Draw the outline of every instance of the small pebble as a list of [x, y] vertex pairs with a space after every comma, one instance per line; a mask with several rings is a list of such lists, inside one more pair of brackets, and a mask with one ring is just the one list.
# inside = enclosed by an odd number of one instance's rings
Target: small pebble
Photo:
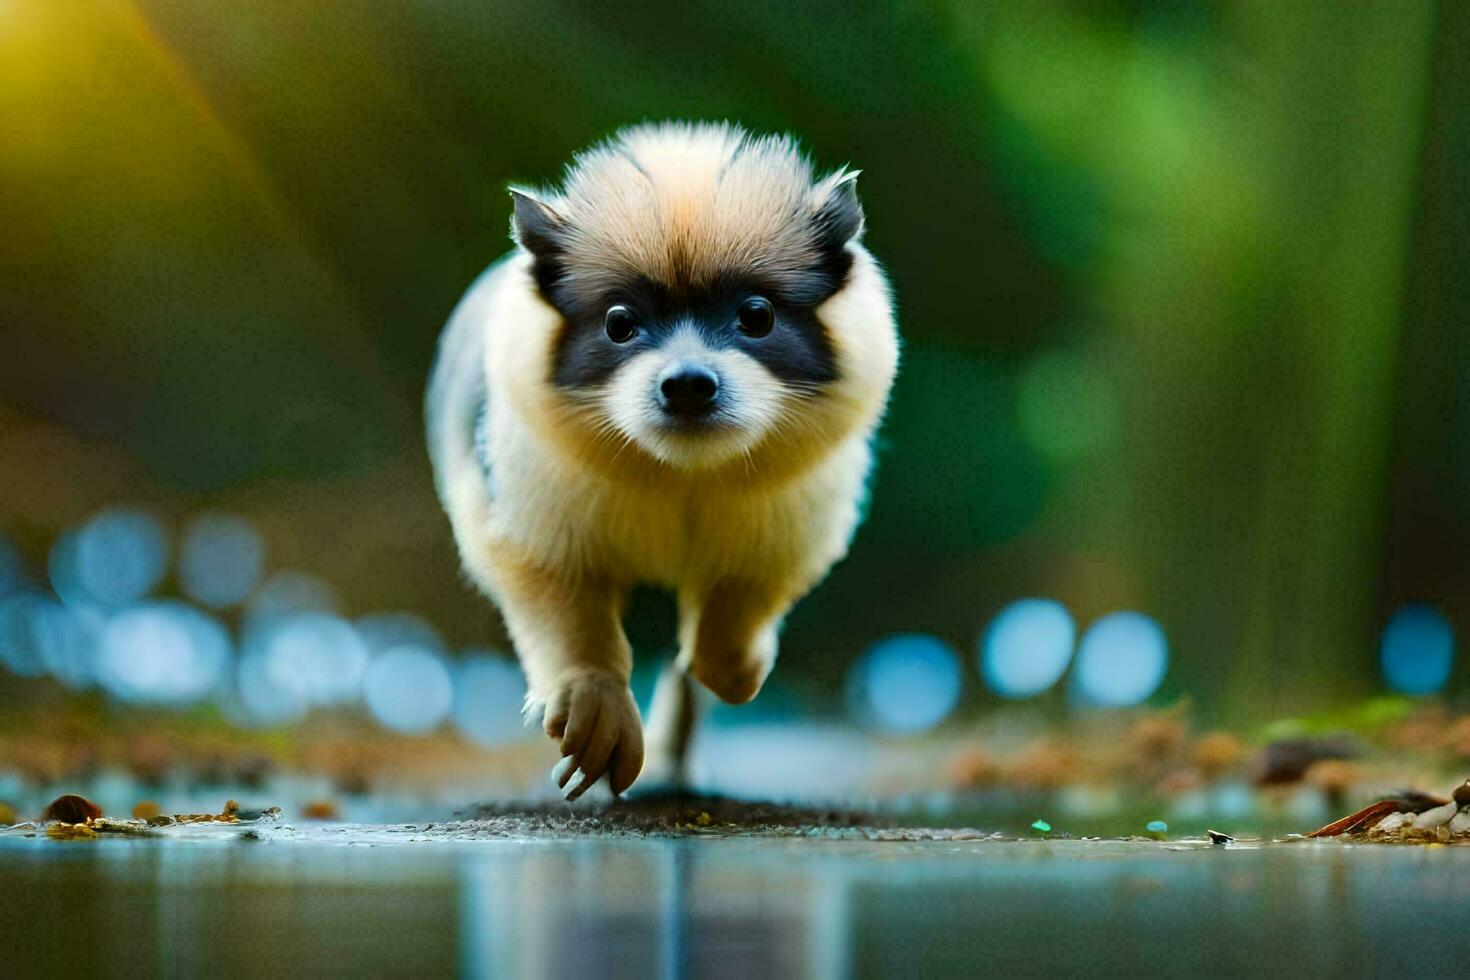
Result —
[[1400, 812], [1395, 812], [1384, 817], [1373, 826], [1371, 830], [1378, 833], [1387, 833], [1399, 830], [1412, 820], [1412, 815]]
[[1430, 829], [1450, 822], [1458, 811], [1458, 805], [1452, 801], [1441, 806], [1424, 811], [1414, 818], [1413, 825], [1415, 829]]

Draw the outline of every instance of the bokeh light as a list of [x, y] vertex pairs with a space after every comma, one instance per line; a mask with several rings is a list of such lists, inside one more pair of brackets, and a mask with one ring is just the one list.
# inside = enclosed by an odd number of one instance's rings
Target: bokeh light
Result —
[[1419, 695], [1434, 693], [1443, 689], [1449, 681], [1454, 655], [1454, 639], [1452, 627], [1438, 609], [1424, 604], [1410, 604], [1401, 607], [1396, 611], [1384, 629], [1381, 646], [1381, 664], [1386, 681], [1393, 690], [1404, 694]]
[[79, 530], [69, 530], [59, 535], [53, 543], [47, 557], [47, 577], [55, 594], [69, 604], [86, 605], [95, 601], [86, 588], [81, 578], [78, 562], [78, 550]]
[[848, 680], [849, 701], [860, 720], [884, 731], [902, 734], [920, 733], [935, 727], [952, 712], [959, 700], [962, 680], [959, 658], [949, 646], [937, 638], [926, 634], [901, 634], [884, 639], [865, 653], [851, 668]]
[[186, 525], [180, 548], [178, 575], [181, 589], [189, 597], [208, 607], [219, 609], [231, 607], [243, 601], [259, 581], [264, 566], [265, 548], [260, 535], [247, 519], [233, 514], [208, 513], [196, 516]]
[[370, 653], [375, 656], [399, 646], [411, 646], [443, 653], [446, 648], [441, 634], [424, 618], [414, 613], [405, 611], [384, 611], [371, 613], [357, 619], [354, 624]]
[[1052, 687], [1062, 676], [1072, 656], [1075, 642], [1075, 625], [1066, 608], [1054, 600], [1034, 598], [1016, 601], [1004, 608], [989, 625], [981, 639], [981, 672], [987, 687], [1004, 697], [1019, 698], [1034, 696]]
[[335, 613], [340, 606], [336, 591], [321, 578], [302, 571], [287, 570], [273, 573], [250, 599], [246, 614], [246, 631], [250, 632], [277, 620], [301, 613]]
[[368, 649], [353, 627], [341, 618], [323, 613], [309, 612], [286, 617], [253, 634], [248, 640], [252, 657], [261, 656], [265, 678], [276, 688], [287, 692], [307, 706], [343, 704], [355, 700], [360, 693], [361, 681], [369, 659]]
[[68, 687], [81, 690], [97, 682], [102, 639], [108, 622], [106, 614], [97, 607], [68, 606], [59, 602], [47, 600], [32, 604], [30, 627], [35, 649], [48, 672]]
[[511, 658], [491, 653], [469, 653], [462, 658], [455, 679], [453, 718], [455, 726], [467, 739], [485, 746], [498, 746], [526, 738], [529, 732], [522, 719], [522, 709], [527, 688], [520, 667]]
[[1082, 637], [1073, 674], [1074, 693], [1081, 704], [1111, 707], [1138, 705], [1155, 692], [1165, 676], [1168, 660], [1168, 649], [1164, 632], [1154, 620], [1138, 612], [1126, 611], [1111, 614], [1093, 623]]
[[363, 677], [363, 697], [374, 717], [385, 727], [404, 733], [424, 733], [437, 727], [450, 713], [454, 697], [453, 683], [444, 659], [432, 650], [413, 646], [397, 646], [373, 658]]
[[244, 717], [237, 720], [265, 726], [289, 724], [300, 719], [306, 712], [308, 705], [304, 694], [273, 676], [268, 668], [267, 647], [253, 646], [243, 651], [238, 666], [236, 682], [239, 705], [243, 710]]
[[0, 534], [0, 598], [22, 589], [26, 583], [27, 578], [24, 563], [17, 548], [7, 536]]
[[214, 691], [225, 677], [230, 665], [232, 646], [229, 634], [223, 625], [206, 614], [181, 602], [163, 601], [129, 608], [112, 616], [102, 633], [98, 660], [98, 681], [110, 692], [123, 700], [183, 704], [199, 700]]
[[45, 672], [46, 664], [36, 644], [32, 626], [35, 610], [47, 601], [41, 596], [24, 592], [19, 592], [0, 599], [0, 661], [12, 672], [21, 676], [39, 676]]
[[167, 574], [169, 558], [168, 535], [161, 520], [147, 511], [129, 508], [111, 508], [98, 514], [80, 527], [59, 537], [53, 546], [48, 565], [49, 574], [56, 594], [69, 604], [98, 604], [114, 608], [138, 601], [154, 590]]

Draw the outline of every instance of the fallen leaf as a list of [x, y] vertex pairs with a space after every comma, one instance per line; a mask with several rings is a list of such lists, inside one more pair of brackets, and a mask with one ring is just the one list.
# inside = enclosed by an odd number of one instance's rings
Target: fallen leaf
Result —
[[1307, 835], [1310, 839], [1336, 836], [1363, 828], [1392, 813], [1398, 812], [1403, 804], [1398, 800], [1384, 800], [1369, 805], [1347, 816], [1318, 829]]

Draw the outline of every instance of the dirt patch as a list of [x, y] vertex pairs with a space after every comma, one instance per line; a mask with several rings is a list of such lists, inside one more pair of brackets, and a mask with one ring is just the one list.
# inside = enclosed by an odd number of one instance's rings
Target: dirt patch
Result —
[[488, 803], [456, 815], [457, 820], [424, 828], [425, 833], [455, 837], [526, 837], [624, 836], [641, 837], [715, 836], [802, 837], [880, 840], [973, 840], [997, 836], [968, 828], [939, 829], [905, 827], [872, 812], [839, 808], [790, 806], [771, 802], [739, 800], [707, 794], [658, 793], [626, 799], [584, 802], [574, 806], [555, 800], [520, 803]]

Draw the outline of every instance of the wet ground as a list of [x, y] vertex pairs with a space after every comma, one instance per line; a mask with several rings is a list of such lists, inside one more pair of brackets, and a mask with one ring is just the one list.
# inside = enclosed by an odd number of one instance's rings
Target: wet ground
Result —
[[325, 825], [185, 828], [153, 839], [120, 837], [68, 842], [13, 835], [0, 836], [0, 933], [9, 975], [191, 975], [742, 976], [908, 976], [1049, 974], [1464, 975], [1470, 953], [1470, 847], [1350, 845], [1335, 841], [1213, 846], [1204, 841], [877, 839], [862, 829], [831, 827], [811, 836], [727, 836], [712, 825], [654, 838], [610, 828], [584, 836], [548, 836], [543, 818], [500, 815], [481, 821], [384, 827]]

